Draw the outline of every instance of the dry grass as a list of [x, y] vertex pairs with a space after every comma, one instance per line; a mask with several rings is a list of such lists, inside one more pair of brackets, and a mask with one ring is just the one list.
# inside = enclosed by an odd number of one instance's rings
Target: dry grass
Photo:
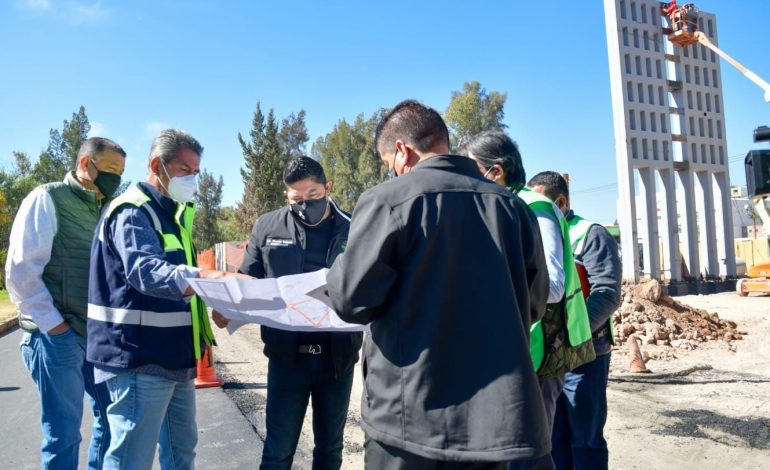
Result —
[[10, 301], [8, 291], [3, 289], [4, 290], [0, 290], [0, 324], [16, 316], [16, 306]]

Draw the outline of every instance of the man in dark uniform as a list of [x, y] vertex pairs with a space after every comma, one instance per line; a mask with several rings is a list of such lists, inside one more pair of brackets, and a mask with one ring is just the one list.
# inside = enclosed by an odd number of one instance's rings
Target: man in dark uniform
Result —
[[[312, 395], [314, 441], [313, 468], [339, 469], [342, 461], [343, 433], [348, 408], [354, 369], [362, 339], [362, 333], [315, 332], [311, 333], [288, 331], [262, 326], [261, 331], [265, 354], [268, 358], [267, 434], [260, 469], [290, 469], [309, 399]], [[284, 171], [285, 194], [289, 202], [287, 206], [259, 217], [255, 223], [240, 271], [257, 278], [270, 278], [316, 271], [330, 266], [346, 246], [350, 218], [329, 197], [332, 183], [326, 179], [322, 166], [311, 158], [303, 156], [290, 160]], [[218, 316], [218, 324], [224, 323]]]

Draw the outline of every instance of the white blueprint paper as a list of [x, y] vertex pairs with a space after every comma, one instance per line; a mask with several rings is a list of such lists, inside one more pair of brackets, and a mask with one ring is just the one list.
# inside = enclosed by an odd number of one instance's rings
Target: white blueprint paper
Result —
[[367, 326], [343, 322], [332, 309], [325, 294], [327, 268], [314, 272], [275, 278], [246, 280], [232, 277], [220, 279], [208, 279], [192, 278], [187, 281], [209, 307], [220, 313], [231, 321], [227, 328], [230, 334], [245, 323], [255, 323], [285, 330], [313, 332], [320, 331], [365, 331]]

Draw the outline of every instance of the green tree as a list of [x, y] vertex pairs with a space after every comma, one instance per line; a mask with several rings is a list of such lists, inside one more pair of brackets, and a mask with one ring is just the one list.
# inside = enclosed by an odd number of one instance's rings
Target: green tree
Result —
[[377, 154], [374, 143], [374, 132], [384, 110], [380, 110], [368, 119], [362, 114], [358, 115], [352, 125], [343, 118], [338, 122], [330, 133], [317, 139], [312, 148], [312, 155], [323, 165], [327, 178], [333, 182], [332, 191], [332, 196], [342, 209], [352, 211], [357, 200], [364, 191], [383, 181], [387, 173], [387, 169]]
[[219, 215], [221, 207], [223, 181], [221, 175], [218, 181], [214, 178], [213, 174], [208, 172], [205, 169], [200, 173], [196, 198], [197, 209], [194, 222], [193, 235], [195, 245], [198, 250], [204, 250], [223, 240], [219, 226]]
[[219, 213], [218, 223], [221, 233], [221, 237], [222, 241], [247, 241], [251, 230], [251, 226], [248, 230], [243, 230], [239, 225], [235, 215], [238, 210], [234, 207], [222, 207]]
[[501, 130], [507, 127], [502, 121], [504, 117], [504, 106], [508, 94], [495, 91], [489, 93], [482, 87], [478, 81], [464, 82], [463, 91], [454, 91], [449, 105], [445, 113], [444, 118], [450, 130], [450, 138], [453, 149], [466, 139], [483, 131], [492, 130]]
[[86, 139], [91, 127], [85, 109], [82, 105], [77, 113], [73, 113], [71, 121], [64, 120], [61, 133], [55, 129], [50, 129], [48, 146], [41, 154], [33, 169], [36, 178], [42, 182], [50, 182], [62, 180], [67, 171], [75, 170], [77, 159], [77, 154], [82, 143]]
[[288, 159], [304, 155], [306, 154], [306, 144], [309, 139], [307, 129], [305, 123], [305, 110], [300, 110], [296, 115], [292, 113], [287, 117], [282, 120], [279, 133], [279, 138], [285, 159]]
[[279, 128], [273, 110], [269, 111], [266, 120], [261, 110], [260, 103], [257, 103], [257, 107], [252, 120], [252, 128], [250, 132], [251, 140], [247, 143], [239, 132], [238, 139], [241, 146], [245, 161], [245, 168], [240, 169], [244, 185], [244, 193], [241, 201], [237, 203], [236, 219], [240, 230], [249, 232], [256, 218], [260, 215], [278, 208], [284, 203], [282, 173], [286, 158], [279, 134]]

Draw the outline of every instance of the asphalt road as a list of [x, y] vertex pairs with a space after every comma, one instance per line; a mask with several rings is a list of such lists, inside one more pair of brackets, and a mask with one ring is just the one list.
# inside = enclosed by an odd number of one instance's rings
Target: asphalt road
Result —
[[[23, 332], [17, 329], [0, 336], [0, 418], [0, 455], [2, 459], [0, 467], [12, 469], [39, 469], [39, 447], [42, 434], [39, 419], [39, 398], [33, 382], [22, 361], [18, 346]], [[202, 469], [257, 469], [262, 450], [262, 443], [252, 426], [220, 388], [210, 388], [197, 390], [197, 418], [199, 437], [196, 466]], [[84, 469], [91, 423], [90, 409], [86, 402], [81, 434], [83, 438], [80, 450], [80, 467]], [[155, 468], [159, 468], [156, 460]]]

